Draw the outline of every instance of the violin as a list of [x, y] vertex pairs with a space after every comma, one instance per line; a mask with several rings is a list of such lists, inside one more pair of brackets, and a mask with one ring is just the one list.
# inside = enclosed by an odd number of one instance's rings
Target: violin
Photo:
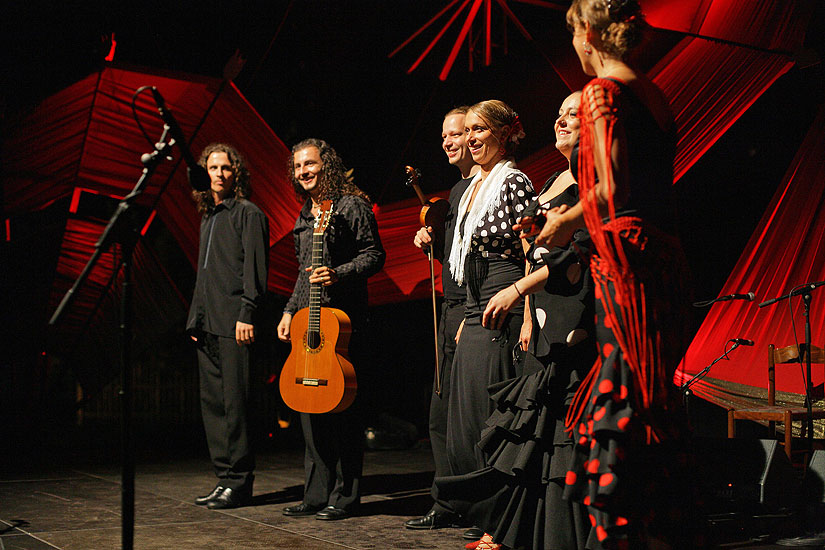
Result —
[[407, 165], [405, 170], [408, 177], [406, 184], [414, 189], [422, 205], [419, 215], [419, 222], [422, 227], [432, 227], [433, 243], [432, 248], [438, 260], [442, 261], [444, 245], [444, 238], [446, 217], [450, 207], [448, 200], [438, 197], [433, 197], [427, 200], [420, 187], [419, 182], [421, 175], [419, 170]]

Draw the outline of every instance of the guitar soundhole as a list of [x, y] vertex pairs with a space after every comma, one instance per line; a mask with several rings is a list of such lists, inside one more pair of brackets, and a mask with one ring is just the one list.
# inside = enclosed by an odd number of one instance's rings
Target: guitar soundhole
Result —
[[322, 346], [323, 340], [320, 331], [308, 331], [306, 334], [306, 339], [305, 343], [308, 350], [317, 350]]

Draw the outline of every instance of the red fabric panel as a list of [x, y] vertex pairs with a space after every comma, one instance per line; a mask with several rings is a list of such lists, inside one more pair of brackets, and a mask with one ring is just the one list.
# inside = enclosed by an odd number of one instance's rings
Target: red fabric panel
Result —
[[[122, 274], [118, 274], [113, 284], [109, 285], [114, 270], [119, 269], [121, 260], [119, 247], [114, 247], [103, 253], [69, 308], [64, 311], [55, 334], [65, 349], [74, 345], [77, 334], [85, 331], [91, 337], [101, 331], [116, 332], [118, 321]], [[138, 244], [133, 255], [135, 332], [142, 334], [158, 335], [172, 332], [184, 322], [188, 305], [150, 249]], [[107, 224], [100, 220], [84, 220], [69, 218], [66, 224], [49, 305], [49, 315], [54, 311], [95, 251], [94, 246]], [[154, 338], [143, 338], [143, 342], [151, 342]]]
[[687, 33], [697, 33], [701, 27], [702, 22], [709, 5], [713, 4], [713, 0], [681, 0], [677, 2], [670, 0], [641, 0], [641, 4], [646, 21], [653, 27]]
[[778, 78], [793, 66], [793, 62], [785, 56], [760, 52], [743, 48], [715, 43], [699, 39], [686, 38], [649, 73], [651, 77], [667, 96], [676, 120], [678, 137], [677, 152], [674, 169], [674, 181], [678, 181], [687, 171], [761, 95]]
[[709, 7], [699, 30], [699, 34], [767, 49], [775, 49], [794, 51], [801, 46], [807, 24], [807, 17], [811, 14], [812, 3], [807, 0], [790, 1], [786, 0], [762, 0], [755, 2], [751, 0], [714, 0]]
[[[396, 203], [374, 207], [382, 243], [387, 253], [387, 260], [383, 270], [370, 280], [370, 303], [376, 305], [396, 302], [411, 299], [421, 299], [431, 295], [429, 265], [425, 255], [413, 243], [414, 235], [420, 227], [419, 216], [421, 205], [417, 199], [408, 199]], [[441, 264], [435, 260], [436, 287], [441, 293]], [[446, 191], [436, 195], [446, 199], [450, 193]]]
[[87, 130], [98, 74], [95, 73], [43, 101], [5, 140], [3, 148], [4, 186], [3, 200], [6, 214], [10, 215], [39, 209], [71, 193], [77, 174], [83, 142]]
[[[741, 347], [730, 354], [730, 362], [721, 362], [713, 367], [710, 377], [760, 387], [767, 387], [767, 346], [772, 343], [778, 346], [792, 345], [794, 341], [791, 318], [795, 321], [799, 342], [804, 341], [803, 308], [800, 297], [792, 299], [792, 313], [787, 300], [761, 309], [756, 306], [759, 302], [787, 294], [793, 286], [807, 282], [825, 280], [825, 156], [825, 107], [819, 113], [786, 175], [720, 294], [745, 293], [753, 291], [757, 297], [754, 302], [735, 301], [718, 303], [713, 306], [689, 348], [682, 367], [686, 373], [696, 373], [722, 353], [726, 341], [731, 338], [745, 338], [755, 341], [754, 347]], [[812, 293], [811, 322], [814, 345], [825, 346], [825, 286]], [[790, 369], [785, 376], [777, 376], [777, 388], [782, 391], [805, 393], [800, 369]], [[814, 384], [823, 383], [823, 369], [814, 367]], [[681, 374], [677, 371], [676, 380], [681, 380]]]

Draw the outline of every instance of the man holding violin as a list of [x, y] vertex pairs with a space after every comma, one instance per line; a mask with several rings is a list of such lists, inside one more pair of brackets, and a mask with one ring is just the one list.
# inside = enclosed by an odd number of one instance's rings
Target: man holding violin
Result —
[[[444, 301], [441, 309], [438, 339], [438, 348], [440, 376], [436, 377], [430, 408], [429, 431], [435, 466], [435, 477], [447, 475], [449, 471], [446, 452], [447, 410], [451, 367], [456, 346], [456, 334], [464, 317], [464, 306], [466, 299], [466, 289], [455, 282], [451, 276], [448, 261], [454, 233], [458, 219], [458, 206], [464, 192], [468, 187], [478, 167], [473, 160], [466, 143], [464, 118], [469, 107], [462, 106], [450, 110], [445, 116], [442, 127], [442, 148], [447, 156], [448, 162], [460, 170], [462, 179], [457, 182], [451, 190], [449, 197], [450, 206], [443, 227], [421, 227], [414, 237], [414, 246], [424, 249], [435, 245], [434, 256], [442, 262], [442, 282]], [[437, 489], [434, 483], [431, 490], [434, 501], [433, 507], [425, 516], [405, 521], [405, 527], [411, 529], [435, 529], [460, 525], [461, 519], [453, 510], [449, 503], [439, 498]], [[483, 534], [479, 529], [477, 534], [472, 529], [465, 533], [465, 538], [476, 540]], [[437, 388], [438, 380], [443, 384]]]

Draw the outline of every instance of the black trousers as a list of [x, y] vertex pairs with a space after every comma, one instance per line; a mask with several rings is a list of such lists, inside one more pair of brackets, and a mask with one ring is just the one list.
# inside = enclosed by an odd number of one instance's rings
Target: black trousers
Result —
[[234, 339], [203, 333], [198, 340], [198, 354], [201, 409], [209, 452], [220, 485], [234, 489], [253, 484], [255, 462], [250, 443], [248, 420], [251, 351], [248, 345], [239, 346]]
[[[436, 380], [434, 383], [429, 412], [429, 432], [435, 468], [435, 477], [447, 476], [450, 472], [446, 451], [446, 441], [450, 380], [453, 359], [456, 347], [455, 336], [464, 316], [465, 306], [464, 302], [456, 303], [450, 303], [446, 302], [442, 305], [438, 337], [438, 347], [440, 363], [441, 395], [436, 394]], [[431, 489], [431, 494], [434, 501], [433, 510], [439, 512], [454, 511], [449, 502], [440, 498], [437, 486], [433, 483]]]
[[363, 426], [357, 410], [353, 410], [354, 405], [342, 413], [313, 414], [301, 413], [300, 418], [305, 441], [305, 484], [303, 502], [314, 507], [321, 507], [331, 505], [352, 512], [360, 503], [360, 483], [362, 475], [364, 444]]
[[305, 445], [305, 482], [303, 502], [314, 507], [331, 506], [353, 512], [360, 503], [364, 448], [364, 409], [367, 372], [371, 364], [372, 355], [363, 330], [354, 330], [350, 339], [349, 357], [355, 367], [358, 384], [358, 392], [355, 400], [349, 408], [339, 413], [311, 414], [301, 412], [300, 416]]

